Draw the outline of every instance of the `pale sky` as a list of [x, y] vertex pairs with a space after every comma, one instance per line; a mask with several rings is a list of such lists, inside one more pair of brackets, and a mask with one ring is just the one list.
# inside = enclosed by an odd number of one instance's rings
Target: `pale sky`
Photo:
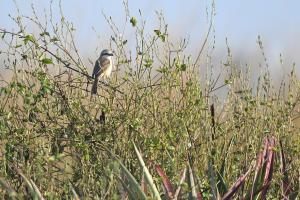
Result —
[[[282, 53], [285, 63], [289, 66], [296, 61], [296, 69], [300, 72], [300, 42], [299, 38], [300, 34], [300, 0], [216, 0], [216, 14], [214, 21], [216, 44], [215, 55], [217, 59], [224, 59], [227, 53], [226, 49], [225, 38], [228, 38], [236, 62], [245, 63], [255, 63], [259, 57], [260, 51], [256, 42], [258, 34], [262, 38], [269, 61], [274, 70], [280, 72], [285, 71], [279, 67], [279, 54]], [[151, 31], [158, 26], [158, 21], [156, 17], [155, 11], [163, 11], [165, 18], [173, 37], [178, 39], [186, 37], [190, 38], [190, 44], [188, 52], [194, 54], [199, 49], [208, 26], [206, 14], [206, 9], [212, 2], [208, 0], [187, 0], [183, 1], [167, 0], [153, 0], [149, 1], [137, 0], [128, 0], [129, 4], [130, 14], [138, 18], [138, 10], [140, 9], [147, 23], [147, 30]], [[79, 49], [83, 57], [88, 57], [93, 59], [96, 55], [95, 51], [96, 47], [104, 48], [110, 37], [109, 27], [100, 11], [102, 11], [107, 15], [112, 17], [118, 25], [122, 26], [124, 21], [124, 12], [122, 0], [113, 0], [109, 1], [99, 0], [63, 0], [62, 5], [65, 16], [69, 21], [73, 22], [77, 30], [76, 39]], [[15, 3], [11, 0], [0, 0], [0, 28], [11, 29], [15, 26], [8, 14], [16, 15]], [[33, 4], [40, 15], [43, 16], [44, 9], [49, 10], [49, 0], [16, 0], [22, 14], [26, 15], [30, 15], [31, 11], [31, 4]], [[58, 4], [59, 0], [54, 0], [54, 14], [59, 14]], [[129, 26], [124, 37], [132, 37], [133, 30]], [[100, 40], [92, 29], [93, 26], [100, 36]]]

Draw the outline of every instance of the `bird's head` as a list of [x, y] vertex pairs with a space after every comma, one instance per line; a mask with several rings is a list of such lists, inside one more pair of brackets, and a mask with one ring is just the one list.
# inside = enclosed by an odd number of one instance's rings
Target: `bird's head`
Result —
[[106, 49], [105, 49], [101, 52], [100, 57], [106, 56], [104, 57], [109, 57], [113, 56], [113, 51]]

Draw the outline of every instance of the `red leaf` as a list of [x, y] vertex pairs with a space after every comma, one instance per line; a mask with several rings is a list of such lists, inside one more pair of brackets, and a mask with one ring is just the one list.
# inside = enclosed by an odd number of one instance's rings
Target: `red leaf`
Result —
[[163, 171], [159, 165], [155, 165], [155, 168], [160, 177], [162, 178], [163, 184], [168, 194], [168, 197], [172, 199], [174, 196], [174, 191], [172, 185], [164, 171]]
[[246, 178], [251, 171], [251, 166], [250, 168], [244, 175], [240, 176], [236, 182], [234, 184], [222, 198], [222, 200], [230, 200], [239, 188], [244, 182]]
[[275, 155], [273, 150], [275, 146], [275, 141], [274, 137], [272, 137], [269, 142], [269, 145], [267, 151], [267, 162], [265, 171], [265, 175], [263, 183], [262, 198], [263, 199], [267, 198], [266, 197], [267, 191], [271, 182], [273, 172], [274, 158]]

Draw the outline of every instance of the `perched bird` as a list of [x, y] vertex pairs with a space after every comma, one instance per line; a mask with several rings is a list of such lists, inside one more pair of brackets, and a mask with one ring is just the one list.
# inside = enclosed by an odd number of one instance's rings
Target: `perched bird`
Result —
[[95, 65], [93, 71], [92, 77], [94, 78], [94, 82], [92, 88], [92, 94], [97, 94], [97, 87], [99, 79], [100, 76], [100, 78], [103, 77], [108, 78], [111, 74], [113, 66], [113, 53], [111, 50], [105, 49], [101, 52], [101, 53], [99, 58], [96, 60]]

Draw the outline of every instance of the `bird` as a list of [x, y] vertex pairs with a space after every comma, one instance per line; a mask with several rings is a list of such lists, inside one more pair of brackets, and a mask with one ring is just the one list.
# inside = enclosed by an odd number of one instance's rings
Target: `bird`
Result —
[[100, 55], [98, 59], [96, 60], [93, 71], [92, 76], [94, 78], [94, 82], [91, 90], [92, 94], [97, 94], [97, 89], [99, 78], [103, 77], [108, 78], [110, 77], [113, 67], [113, 51], [107, 49], [103, 49], [105, 50], [102, 50]]

